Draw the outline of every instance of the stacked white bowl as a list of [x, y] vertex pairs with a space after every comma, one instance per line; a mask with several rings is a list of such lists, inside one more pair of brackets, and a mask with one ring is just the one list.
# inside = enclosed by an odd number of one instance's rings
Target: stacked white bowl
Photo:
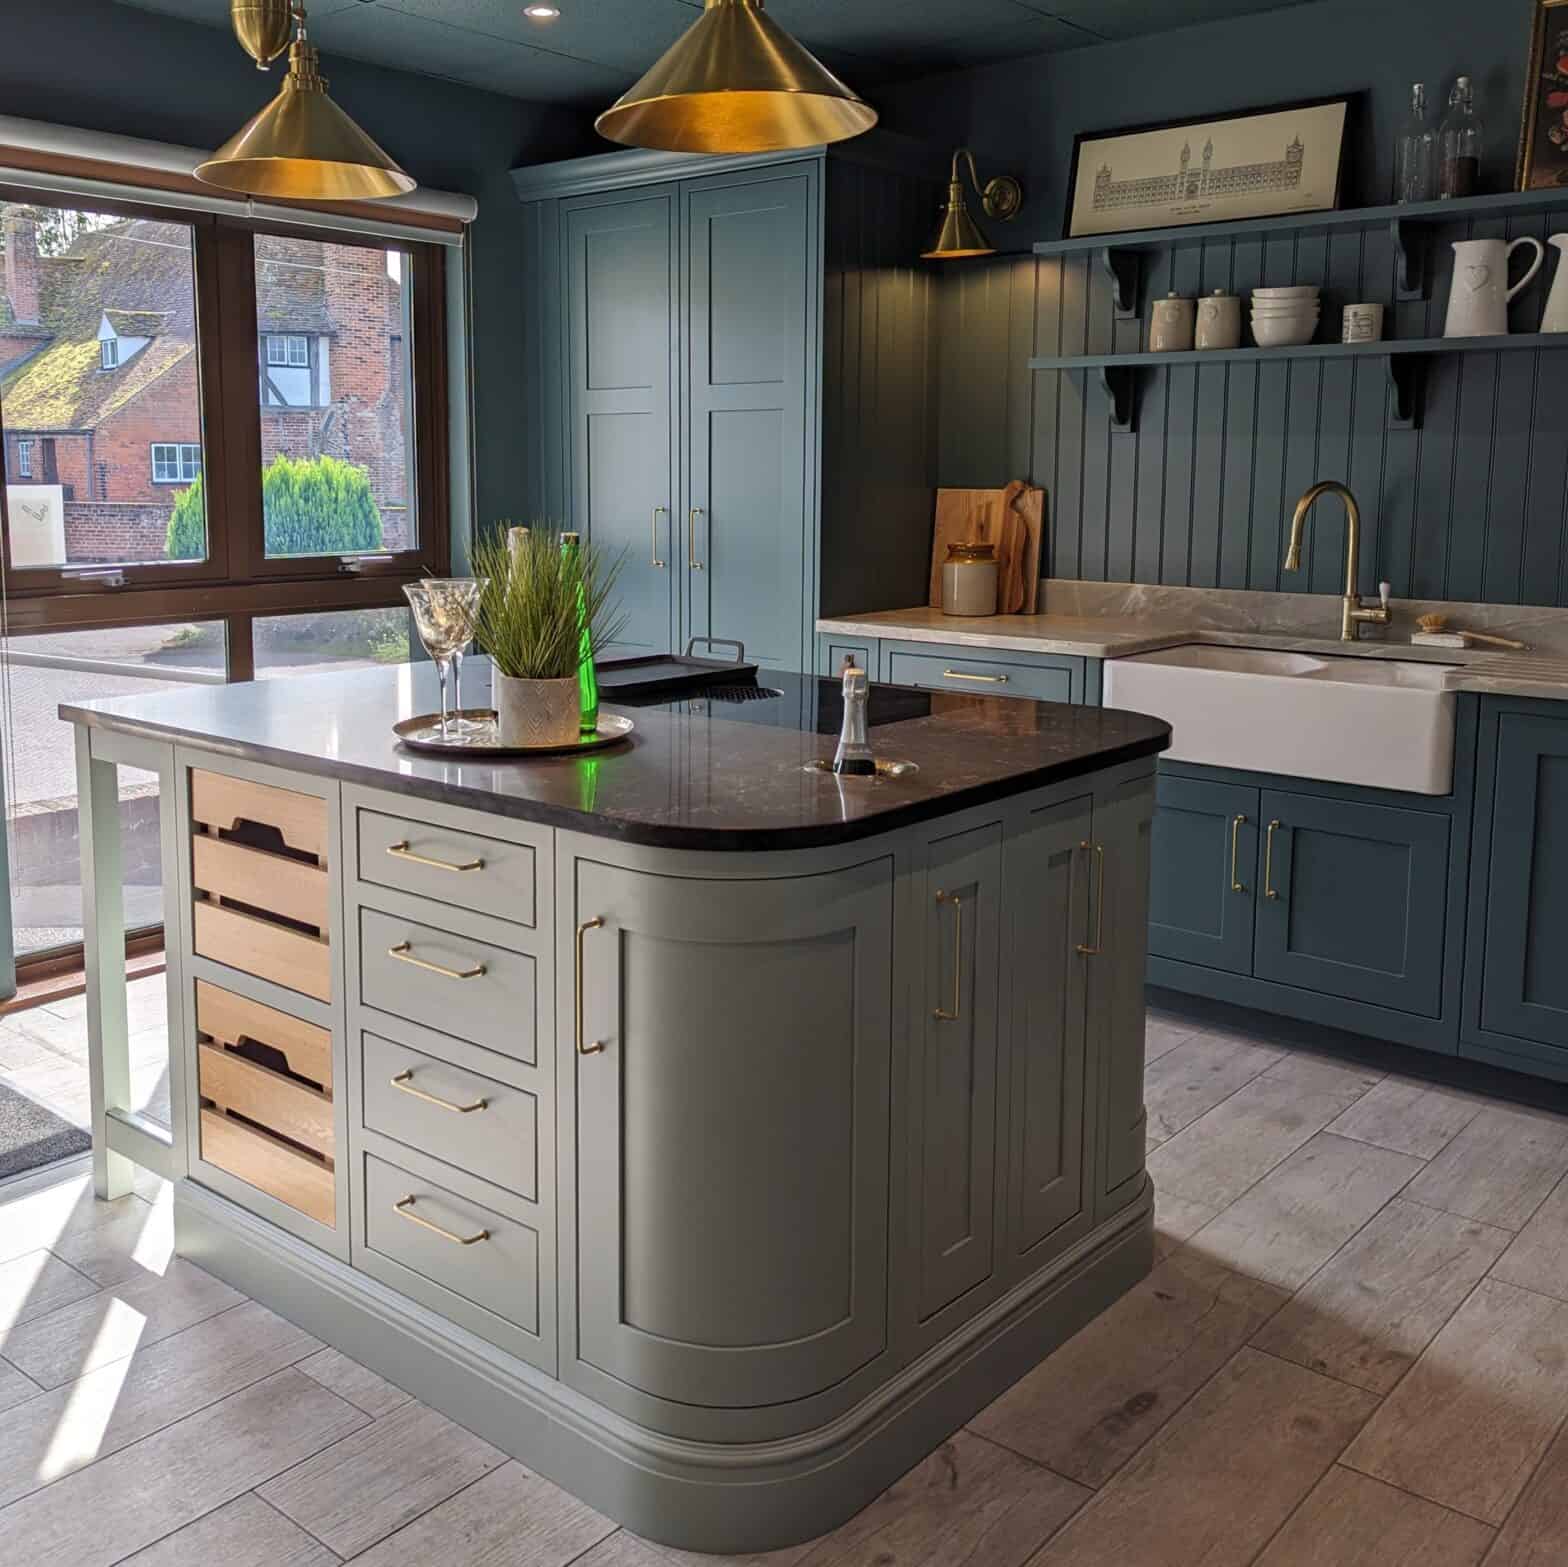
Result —
[[1310, 343], [1315, 334], [1320, 314], [1320, 289], [1314, 285], [1254, 289], [1252, 294], [1251, 320], [1254, 339], [1259, 347], [1295, 346]]

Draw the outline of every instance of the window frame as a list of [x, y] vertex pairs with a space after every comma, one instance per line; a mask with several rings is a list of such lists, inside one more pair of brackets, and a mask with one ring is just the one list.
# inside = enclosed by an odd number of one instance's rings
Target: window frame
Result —
[[118, 337], [99, 339], [100, 371], [111, 371], [120, 368], [120, 341]]
[[[150, 443], [151, 482], [160, 485], [192, 485], [202, 472], [202, 443], [162, 441]], [[159, 451], [174, 453], [174, 473], [172, 477], [161, 476], [159, 472]], [[196, 455], [192, 471], [187, 472], [187, 454], [194, 451]]]
[[[309, 334], [297, 333], [278, 333], [271, 332], [263, 334], [266, 342], [265, 365], [269, 368], [310, 368], [312, 364], [311, 339]], [[288, 356], [294, 343], [303, 344], [304, 358], [298, 361]], [[276, 359], [272, 357], [272, 346], [278, 343], [287, 345], [285, 357]]]
[[36, 439], [32, 437], [16, 437], [18, 479], [33, 479], [33, 449]]

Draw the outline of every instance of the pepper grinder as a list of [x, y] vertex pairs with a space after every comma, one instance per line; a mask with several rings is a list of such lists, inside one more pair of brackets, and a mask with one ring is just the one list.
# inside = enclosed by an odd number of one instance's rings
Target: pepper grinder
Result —
[[843, 713], [840, 736], [832, 765], [834, 774], [854, 776], [875, 776], [876, 770], [873, 754], [867, 736], [868, 677], [866, 670], [847, 663], [843, 669], [842, 684]]

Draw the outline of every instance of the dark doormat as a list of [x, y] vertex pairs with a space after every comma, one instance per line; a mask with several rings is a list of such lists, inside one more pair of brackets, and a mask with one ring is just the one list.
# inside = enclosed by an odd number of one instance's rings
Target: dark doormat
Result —
[[87, 1150], [92, 1145], [89, 1134], [5, 1084], [0, 1083], [0, 1178], [20, 1173]]

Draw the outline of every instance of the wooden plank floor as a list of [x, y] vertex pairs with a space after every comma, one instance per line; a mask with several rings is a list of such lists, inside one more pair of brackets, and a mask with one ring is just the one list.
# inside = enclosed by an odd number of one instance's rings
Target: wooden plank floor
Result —
[[[753, 1567], [1545, 1567], [1568, 1559], [1568, 1115], [1530, 1106], [1568, 1099], [1501, 1076], [1423, 1080], [1420, 1060], [1392, 1051], [1342, 1056], [1275, 1038], [1269, 1025], [1206, 1027], [1174, 1014], [1151, 1013], [1149, 1084], [1160, 1259], [1153, 1274], [841, 1529], [808, 1545], [744, 1561]], [[722, 1562], [644, 1542], [352, 1361], [170, 1255], [169, 1193], [150, 1177], [118, 1204], [94, 1204], [83, 1179], [0, 1188], [0, 1561], [66, 1567], [335, 1567], [701, 1567]], [[68, 1017], [38, 1029], [69, 1055]]]

